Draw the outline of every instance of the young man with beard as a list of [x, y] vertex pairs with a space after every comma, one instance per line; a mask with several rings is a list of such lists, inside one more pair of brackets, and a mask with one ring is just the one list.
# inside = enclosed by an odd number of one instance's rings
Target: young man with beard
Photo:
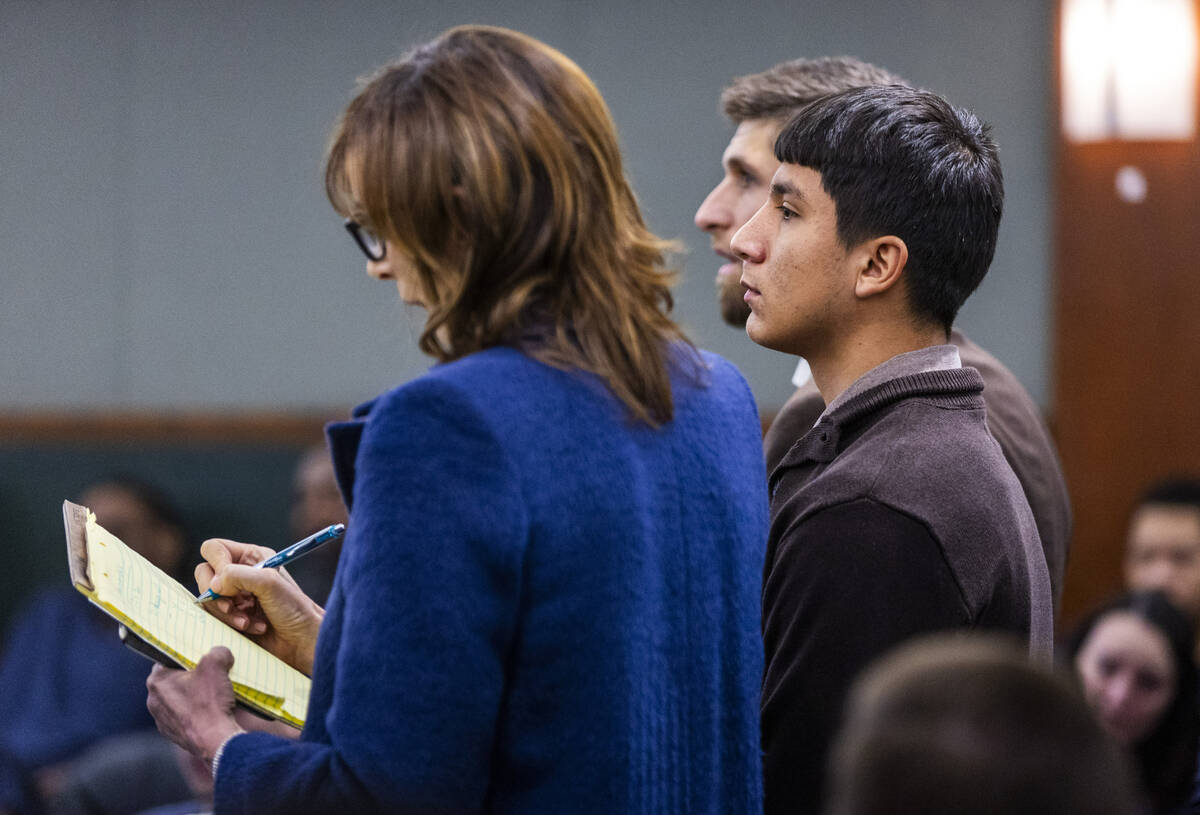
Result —
[[763, 594], [763, 631], [766, 654], [762, 709], [766, 812], [818, 812], [825, 759], [847, 687], [866, 665], [895, 644], [922, 633], [953, 628], [1003, 630], [1025, 639], [1032, 654], [1049, 655], [1052, 642], [1052, 601], [1047, 570], [1029, 503], [987, 426], [981, 375], [961, 366], [957, 347], [947, 342], [956, 312], [985, 275], [994, 253], [1004, 192], [996, 147], [977, 118], [931, 93], [890, 85], [855, 89], [824, 97], [806, 107], [785, 126], [775, 143], [776, 170], [765, 202], [731, 240], [751, 310], [746, 333], [758, 344], [807, 359], [827, 407], [812, 430], [788, 451], [770, 476], [771, 520]]
[[[728, 246], [732, 237], [766, 199], [770, 179], [779, 165], [773, 151], [774, 142], [786, 121], [808, 103], [831, 93], [869, 85], [910, 84], [886, 70], [847, 56], [789, 60], [763, 72], [737, 78], [721, 95], [722, 110], [737, 127], [723, 157], [724, 176], [703, 202], [694, 217], [698, 227], [710, 235], [714, 252], [727, 261], [717, 275], [718, 303], [723, 320], [734, 327], [744, 328], [750, 311], [743, 299], [745, 289], [740, 282], [741, 265]], [[984, 379], [989, 429], [1016, 474], [1034, 514], [1047, 563], [1056, 609], [1061, 594], [1071, 530], [1070, 503], [1057, 453], [1035, 404], [1016, 377], [998, 360], [955, 328], [949, 340], [958, 348], [963, 364], [977, 369]], [[769, 473], [786, 453], [812, 426], [826, 406], [808, 373], [808, 365], [802, 359], [794, 381], [798, 388], [774, 419], [763, 441]]]

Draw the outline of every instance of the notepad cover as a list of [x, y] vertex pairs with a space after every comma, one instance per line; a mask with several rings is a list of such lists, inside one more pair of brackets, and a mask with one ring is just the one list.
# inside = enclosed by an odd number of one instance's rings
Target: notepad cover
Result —
[[155, 650], [190, 670], [207, 651], [220, 644], [230, 649], [235, 658], [230, 676], [237, 699], [252, 709], [300, 728], [303, 724], [312, 681], [194, 603], [195, 595], [100, 526], [87, 508], [65, 500], [63, 507], [71, 581], [81, 593]]

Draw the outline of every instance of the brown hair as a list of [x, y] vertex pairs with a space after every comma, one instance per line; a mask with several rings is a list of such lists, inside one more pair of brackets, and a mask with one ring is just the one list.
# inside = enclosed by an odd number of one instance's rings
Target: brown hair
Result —
[[665, 254], [675, 247], [650, 233], [624, 174], [615, 128], [601, 95], [581, 69], [559, 51], [520, 33], [492, 27], [466, 26], [452, 29], [367, 78], [334, 130], [326, 162], [326, 191], [335, 209], [374, 228], [412, 261], [430, 314], [419, 341], [422, 350], [445, 362], [498, 344], [515, 346], [548, 365], [586, 370], [602, 378], [635, 418], [653, 425], [670, 420], [673, 411], [669, 369], [672, 361], [689, 362], [697, 372], [700, 356], [670, 317], [672, 273], [664, 267]]
[[907, 81], [884, 69], [851, 57], [842, 56], [811, 59], [797, 59], [781, 63], [763, 72], [736, 78], [721, 94], [721, 106], [725, 115], [737, 124], [747, 120], [766, 119], [787, 120], [807, 104], [821, 97], [856, 87], [883, 85], [910, 85]]
[[1005, 634], [972, 632], [935, 634], [902, 644], [867, 670], [856, 682], [849, 699], [845, 719], [831, 755], [830, 800], [825, 812], [831, 815], [886, 815], [897, 812], [919, 812], [929, 815], [985, 815], [1086, 813], [1090, 815], [1128, 815], [1134, 811], [1134, 785], [1128, 764], [1101, 727], [1067, 675], [1049, 666], [1030, 661], [1027, 644]]

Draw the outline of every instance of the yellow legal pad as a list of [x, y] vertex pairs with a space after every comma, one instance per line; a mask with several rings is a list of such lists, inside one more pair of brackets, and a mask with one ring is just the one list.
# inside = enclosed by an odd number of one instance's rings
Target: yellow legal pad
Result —
[[299, 728], [303, 726], [312, 681], [194, 603], [196, 596], [96, 523], [95, 515], [85, 507], [64, 500], [63, 506], [71, 579], [77, 589], [156, 652], [191, 670], [205, 653], [220, 644], [230, 649], [235, 659], [230, 675], [237, 700], [250, 708]]

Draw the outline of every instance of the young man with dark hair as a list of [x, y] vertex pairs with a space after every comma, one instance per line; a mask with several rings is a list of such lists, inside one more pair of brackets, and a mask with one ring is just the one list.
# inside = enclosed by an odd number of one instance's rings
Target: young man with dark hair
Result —
[[[910, 83], [884, 69], [847, 56], [790, 60], [757, 74], [739, 77], [720, 95], [723, 112], [737, 127], [723, 157], [724, 176], [701, 205], [694, 218], [698, 227], [710, 235], [714, 252], [727, 261], [717, 275], [718, 303], [723, 320], [743, 330], [750, 312], [743, 298], [746, 289], [740, 284], [740, 264], [728, 245], [733, 235], [765, 201], [770, 180], [779, 165], [773, 151], [774, 142], [787, 120], [804, 106], [822, 96], [856, 87]], [[949, 339], [959, 350], [963, 365], [976, 368], [984, 379], [989, 428], [1019, 480], [1032, 509], [1047, 562], [1056, 607], [1061, 594], [1071, 527], [1069, 499], [1057, 454], [1035, 403], [1014, 375], [993, 356], [955, 328]], [[768, 473], [786, 453], [812, 426], [826, 406], [808, 373], [808, 365], [802, 359], [794, 381], [798, 389], [774, 418], [764, 440]]]
[[763, 630], [766, 655], [762, 708], [766, 813], [818, 812], [826, 753], [847, 687], [864, 665], [891, 647], [920, 633], [953, 628], [1004, 630], [1027, 640], [1031, 654], [1049, 655], [1052, 639], [1052, 603], [1048, 574], [1032, 513], [1016, 478], [988, 430], [979, 372], [961, 366], [957, 348], [946, 342], [957, 310], [985, 275], [994, 253], [1004, 191], [996, 147], [976, 118], [930, 93], [892, 85], [852, 89], [814, 101], [788, 123], [774, 145], [780, 166], [773, 176], [768, 200], [733, 238], [731, 246], [743, 263], [750, 338], [763, 346], [807, 358], [827, 408], [811, 431], [789, 450], [770, 477], [771, 519], [763, 594]]
[[778, 166], [773, 149], [774, 142], [784, 124], [807, 103], [826, 95], [859, 86], [906, 83], [899, 77], [881, 68], [849, 57], [789, 60], [761, 73], [740, 77], [721, 93], [721, 106], [724, 114], [738, 126], [723, 156], [724, 178], [709, 194], [696, 213], [695, 224], [712, 238], [714, 252], [729, 261], [720, 268], [717, 278], [718, 304], [723, 321], [743, 329], [750, 311], [743, 299], [745, 289], [740, 283], [740, 260], [733, 255], [729, 243], [733, 235], [754, 213], [766, 198], [771, 178]]
[[[1200, 628], [1200, 479], [1189, 477], [1174, 477], [1153, 484], [1139, 499], [1131, 517], [1127, 536], [1124, 569], [1127, 588], [1138, 590], [1157, 589], [1163, 591], [1174, 604], [1191, 619], [1194, 625]], [[1200, 657], [1200, 643], [1196, 651]]]

